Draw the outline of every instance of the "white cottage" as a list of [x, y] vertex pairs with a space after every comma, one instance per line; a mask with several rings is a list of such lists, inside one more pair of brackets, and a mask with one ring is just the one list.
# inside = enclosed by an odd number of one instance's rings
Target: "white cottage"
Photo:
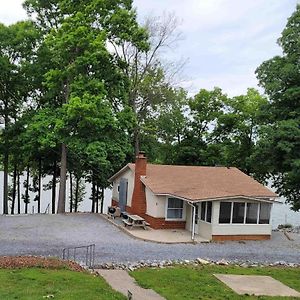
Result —
[[235, 167], [213, 167], [191, 166], [163, 165], [148, 164], [144, 154], [140, 153], [137, 157], [135, 164], [128, 164], [109, 179], [113, 184], [112, 204], [120, 207], [122, 211], [139, 215], [145, 218], [153, 229], [186, 229], [192, 232], [192, 236], [196, 234], [211, 240], [256, 240], [271, 239], [271, 209], [277, 195]]

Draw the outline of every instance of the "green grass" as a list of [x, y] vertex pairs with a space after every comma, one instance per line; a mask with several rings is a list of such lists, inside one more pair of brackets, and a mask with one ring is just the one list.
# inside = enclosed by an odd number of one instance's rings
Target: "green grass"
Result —
[[183, 267], [178, 266], [174, 267], [161, 269], [141, 269], [130, 273], [142, 287], [153, 289], [166, 298], [170, 300], [179, 300], [186, 299], [190, 300], [203, 299], [225, 300], [228, 299], [232, 300], [241, 299], [270, 299], [274, 300], [281, 299], [298, 299], [300, 298], [282, 297], [268, 297], [262, 296], [258, 297], [250, 296], [242, 296], [235, 293], [229, 288], [213, 276], [214, 273], [227, 274], [263, 275], [269, 275], [296, 290], [300, 291], [300, 268], [277, 268], [273, 267], [265, 268], [246, 268], [227, 266], [207, 266]]
[[87, 273], [77, 272], [64, 269], [57, 270], [53, 270], [34, 268], [26, 268], [22, 269], [0, 269], [0, 300], [20, 299], [25, 300], [46, 299], [42, 296], [52, 295], [55, 297], [50, 299], [90, 300], [97, 299], [110, 300], [126, 299], [124, 296], [112, 290], [105, 281], [101, 277], [97, 277]]

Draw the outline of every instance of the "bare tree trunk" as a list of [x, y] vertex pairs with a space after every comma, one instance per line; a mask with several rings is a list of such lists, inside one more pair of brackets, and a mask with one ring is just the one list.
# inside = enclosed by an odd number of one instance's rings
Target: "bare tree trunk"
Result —
[[92, 182], [92, 207], [91, 212], [94, 213], [95, 213], [95, 183], [93, 179]]
[[42, 181], [42, 160], [43, 159], [39, 158], [39, 166], [38, 183], [38, 200], [37, 198], [38, 206], [38, 213], [40, 213], [41, 201], [41, 197]]
[[17, 191], [18, 197], [17, 195], [18, 209], [18, 214], [22, 213], [21, 212], [21, 199], [20, 184], [20, 173], [18, 170], [17, 175]]
[[99, 213], [99, 187], [97, 184], [96, 189], [96, 213]]
[[102, 215], [103, 213], [104, 199], [104, 188], [101, 188], [101, 210], [100, 211]]
[[[4, 167], [4, 174], [3, 191], [3, 214], [8, 214], [8, 164], [9, 156], [7, 150], [5, 149], [3, 165]], [[5, 147], [6, 149], [6, 146]]]
[[73, 199], [73, 184], [72, 180], [73, 181], [72, 177], [72, 173], [70, 171], [70, 213], [72, 213]]
[[53, 169], [52, 186], [52, 214], [55, 214], [55, 209], [56, 193], [56, 178], [57, 164], [56, 160], [54, 160]]
[[[8, 170], [9, 158], [8, 147], [7, 138], [5, 134], [4, 136], [4, 140], [5, 138], [4, 145], [4, 154], [3, 161], [4, 173], [3, 192], [3, 214], [8, 214]], [[7, 103], [5, 103], [5, 105], [4, 109], [6, 114], [5, 113], [4, 119], [5, 125], [5, 129], [7, 129], [8, 123], [9, 121], [7, 113]]]
[[14, 167], [13, 178], [13, 184], [12, 199], [11, 214], [14, 214], [15, 207], [16, 193], [17, 177], [17, 167], [15, 163]]
[[75, 198], [75, 212], [79, 211], [78, 210], [78, 205], [79, 189], [80, 177], [78, 176], [76, 176], [76, 183]]
[[66, 145], [64, 144], [62, 144], [61, 151], [61, 159], [60, 178], [60, 182], [59, 195], [58, 204], [57, 213], [65, 213], [65, 209], [66, 193], [66, 187], [67, 167], [67, 152]]
[[29, 213], [28, 212], [29, 196], [29, 186], [30, 170], [28, 165], [27, 168], [27, 176], [26, 183], [25, 198], [25, 214]]
[[139, 153], [140, 149], [140, 138], [139, 129], [137, 126], [134, 130], [134, 143], [135, 155], [136, 157]]

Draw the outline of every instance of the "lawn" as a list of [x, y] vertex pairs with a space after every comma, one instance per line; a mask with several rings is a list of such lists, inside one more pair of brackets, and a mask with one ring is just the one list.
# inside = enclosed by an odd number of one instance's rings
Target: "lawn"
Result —
[[28, 300], [43, 299], [48, 298], [42, 296], [47, 296], [54, 295], [53, 299], [92, 300], [97, 299], [110, 300], [126, 299], [124, 296], [112, 290], [105, 281], [101, 277], [97, 277], [87, 273], [81, 272], [76, 272], [64, 269], [54, 270], [35, 268], [23, 268], [21, 269], [0, 269], [0, 299], [3, 300], [17, 299]]
[[140, 269], [130, 273], [143, 288], [151, 288], [169, 300], [178, 300], [187, 299], [191, 300], [202, 299], [206, 299], [223, 300], [228, 299], [232, 300], [241, 299], [298, 299], [300, 298], [270, 297], [239, 296], [213, 276], [214, 273], [229, 274], [264, 275], [269, 275], [296, 290], [300, 291], [300, 268], [281, 268], [269, 267], [247, 268], [227, 266], [199, 266], [191, 267], [192, 266], [183, 267], [177, 266], [175, 267], [160, 269]]

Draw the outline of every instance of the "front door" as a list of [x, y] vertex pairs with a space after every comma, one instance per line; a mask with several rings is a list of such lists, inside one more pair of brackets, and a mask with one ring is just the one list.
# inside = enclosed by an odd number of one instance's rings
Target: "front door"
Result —
[[122, 178], [120, 179], [119, 190], [119, 207], [121, 212], [124, 212], [126, 208], [127, 200], [128, 181], [126, 178]]

